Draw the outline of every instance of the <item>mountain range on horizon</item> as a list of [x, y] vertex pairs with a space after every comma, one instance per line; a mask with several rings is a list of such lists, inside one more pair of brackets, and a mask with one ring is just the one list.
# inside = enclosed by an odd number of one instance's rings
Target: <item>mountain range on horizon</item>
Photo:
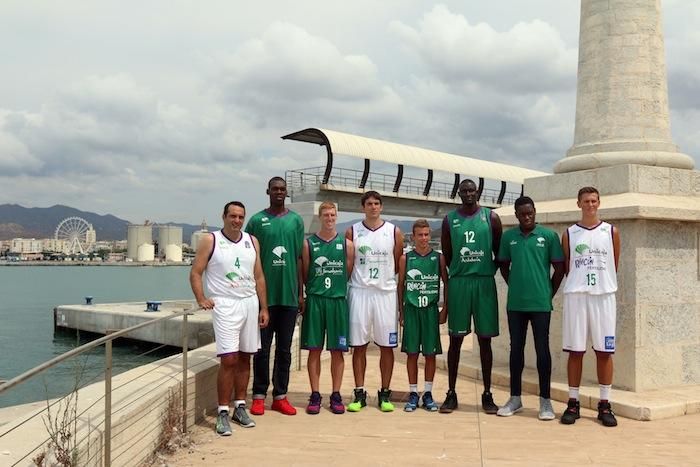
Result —
[[[0, 240], [9, 240], [15, 238], [52, 238], [59, 223], [67, 217], [79, 217], [84, 219], [94, 227], [98, 241], [107, 240], [125, 240], [127, 236], [127, 226], [130, 222], [110, 214], [102, 215], [63, 205], [56, 205], [46, 208], [28, 208], [15, 204], [0, 204]], [[183, 242], [188, 243], [193, 232], [200, 229], [201, 225], [167, 222], [160, 225], [170, 225], [182, 227], [183, 231]], [[398, 220], [390, 219], [390, 221], [399, 227], [403, 233], [410, 232], [413, 222], [412, 220]], [[337, 224], [338, 232], [343, 233], [350, 226], [361, 219], [355, 219]], [[430, 221], [433, 230], [440, 229], [440, 221]], [[217, 226], [208, 226], [210, 231], [221, 228]]]
[[[59, 204], [45, 208], [28, 208], [15, 204], [0, 204], [0, 240], [8, 240], [14, 238], [53, 238], [56, 228], [63, 219], [70, 217], [79, 217], [84, 219], [93, 226], [98, 241], [107, 240], [125, 240], [127, 236], [127, 226], [130, 222], [110, 214], [102, 215]], [[183, 231], [183, 242], [188, 243], [193, 232], [199, 230], [202, 226], [182, 223], [167, 222], [159, 225], [170, 225], [182, 227]]]

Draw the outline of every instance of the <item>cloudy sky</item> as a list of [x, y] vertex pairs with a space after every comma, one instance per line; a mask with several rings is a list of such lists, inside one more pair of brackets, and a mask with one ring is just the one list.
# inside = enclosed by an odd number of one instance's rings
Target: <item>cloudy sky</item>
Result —
[[[16, 203], [29, 207], [63, 204], [139, 222], [144, 219], [198, 223], [204, 218], [214, 223], [227, 200], [242, 199], [253, 212], [266, 206], [265, 180], [288, 169], [323, 165], [326, 156], [319, 147], [281, 140], [279, 136], [308, 127], [320, 127], [548, 171], [573, 142], [579, 10], [578, 0], [495, 0], [489, 1], [357, 0], [350, 2], [314, 0], [246, 2], [240, 1], [77, 1], [3, 0], [0, 4], [0, 174], [0, 203]], [[673, 136], [683, 151], [700, 161], [700, 2], [694, 0], [663, 1]]]

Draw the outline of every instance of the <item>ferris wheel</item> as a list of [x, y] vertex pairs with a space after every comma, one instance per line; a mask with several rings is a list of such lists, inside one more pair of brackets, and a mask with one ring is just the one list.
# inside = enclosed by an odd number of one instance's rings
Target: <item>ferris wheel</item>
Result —
[[93, 227], [85, 219], [78, 217], [68, 217], [60, 222], [57, 227], [55, 233], [55, 239], [59, 241], [66, 241], [66, 247], [64, 251], [70, 254], [87, 253], [93, 246], [95, 242], [95, 237]]

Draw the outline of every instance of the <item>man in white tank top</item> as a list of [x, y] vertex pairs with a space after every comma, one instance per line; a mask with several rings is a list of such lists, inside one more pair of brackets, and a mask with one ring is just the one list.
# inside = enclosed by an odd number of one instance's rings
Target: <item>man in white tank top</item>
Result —
[[[241, 230], [245, 219], [245, 206], [236, 200], [225, 205], [222, 217], [224, 228], [200, 240], [190, 274], [190, 283], [198, 305], [205, 310], [212, 310], [217, 353], [221, 360], [217, 378], [218, 408], [216, 431], [220, 436], [229, 436], [232, 432], [228, 419], [231, 396], [234, 391], [234, 409], [232, 420], [244, 427], [255, 427], [255, 422], [251, 420], [246, 410], [245, 399], [250, 373], [250, 356], [260, 349], [260, 328], [267, 326], [269, 318], [266, 297], [266, 286], [259, 255], [259, 245], [257, 239]], [[208, 296], [205, 295], [202, 278], [205, 272]]]
[[346, 231], [346, 238], [354, 243], [355, 261], [349, 284], [348, 300], [350, 323], [350, 345], [353, 349], [353, 369], [355, 384], [353, 401], [346, 407], [349, 412], [358, 412], [365, 406], [367, 393], [364, 387], [366, 363], [366, 350], [371, 337], [380, 349], [381, 388], [378, 392], [378, 407], [385, 412], [393, 411], [394, 407], [390, 400], [391, 395], [390, 386], [394, 362], [393, 348], [398, 345], [397, 288], [396, 276], [398, 262], [403, 252], [403, 236], [397, 227], [381, 218], [382, 204], [381, 195], [375, 191], [369, 191], [362, 195], [361, 201], [365, 217], [364, 221], [356, 223]]
[[562, 237], [562, 245], [565, 257], [567, 279], [564, 289], [563, 324], [562, 340], [563, 350], [569, 353], [567, 369], [569, 389], [569, 401], [561, 419], [562, 424], [573, 424], [580, 416], [579, 389], [582, 372], [582, 362], [589, 336], [597, 358], [597, 371], [600, 388], [600, 401], [598, 405], [598, 418], [604, 426], [616, 426], [617, 422], [609, 401], [613, 374], [612, 354], [615, 350], [617, 271], [620, 249], [620, 236], [619, 229], [608, 223], [601, 221], [597, 214], [600, 203], [599, 192], [593, 187], [583, 187], [578, 192], [578, 206], [581, 210], [581, 221], [569, 227]]

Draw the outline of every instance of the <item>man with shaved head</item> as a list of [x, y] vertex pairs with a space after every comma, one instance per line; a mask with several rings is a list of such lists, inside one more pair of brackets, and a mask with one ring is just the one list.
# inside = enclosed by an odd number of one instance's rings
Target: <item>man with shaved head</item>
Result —
[[461, 348], [464, 337], [471, 332], [471, 322], [473, 318], [475, 332], [478, 338], [484, 387], [482, 395], [482, 409], [489, 414], [495, 414], [498, 410], [490, 391], [493, 356], [491, 346], [491, 338], [499, 335], [497, 294], [494, 276], [496, 269], [495, 258], [498, 252], [502, 230], [500, 217], [490, 209], [480, 206], [479, 201], [480, 193], [475, 183], [469, 179], [465, 179], [459, 184], [458, 191], [462, 204], [459, 208], [449, 213], [443, 220], [441, 239], [443, 253], [449, 269], [448, 290], [448, 324], [450, 339], [448, 354], [448, 373], [449, 389], [445, 400], [440, 409], [440, 413], [450, 413], [458, 407], [458, 403], [455, 388]]

